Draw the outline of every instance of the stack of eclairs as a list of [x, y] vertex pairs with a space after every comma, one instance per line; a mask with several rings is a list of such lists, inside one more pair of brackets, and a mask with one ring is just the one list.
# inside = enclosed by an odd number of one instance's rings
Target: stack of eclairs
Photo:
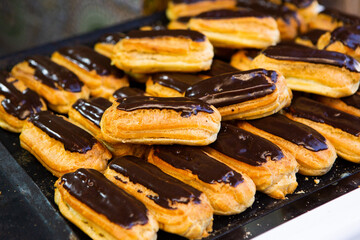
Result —
[[253, 204], [256, 191], [260, 191], [272, 198], [283, 199], [297, 188], [296, 174], [319, 176], [326, 174], [332, 167], [337, 157], [360, 164], [360, 64], [360, 18], [320, 6], [316, 0], [171, 0], [166, 11], [169, 21], [168, 26], [148, 26], [125, 33], [110, 33], [103, 36], [93, 48], [77, 45], [60, 48], [49, 56], [30, 56], [14, 66], [10, 72], [1, 72], [0, 94], [1, 102], [0, 127], [20, 134], [21, 146], [35, 156], [47, 170], [60, 179], [55, 184], [55, 201], [63, 215], [94, 239], [155, 239], [159, 229], [191, 239], [200, 239], [212, 232], [213, 214], [230, 215], [242, 213]]

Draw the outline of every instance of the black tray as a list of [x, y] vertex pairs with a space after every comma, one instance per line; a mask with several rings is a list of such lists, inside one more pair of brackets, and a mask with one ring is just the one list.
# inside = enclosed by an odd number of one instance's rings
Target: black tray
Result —
[[[55, 177], [49, 172], [28, 152], [20, 147], [18, 135], [0, 129], [0, 235], [0, 239], [74, 239], [76, 236], [81, 239], [89, 239], [86, 235], [70, 222], [62, 218], [53, 199]], [[275, 200], [257, 191], [255, 202], [252, 207], [240, 214], [231, 216], [214, 216], [214, 230], [207, 239], [242, 239], [254, 237], [282, 223], [333, 199], [357, 188], [360, 183], [360, 166], [338, 158], [334, 166], [329, 173], [321, 177], [307, 177], [297, 174], [297, 178], [299, 185], [294, 194], [290, 195], [284, 200]], [[103, 33], [124, 32], [144, 26], [167, 21], [163, 12], [151, 16], [138, 19], [87, 34], [33, 48], [0, 58], [0, 69], [10, 70], [13, 65], [21, 61], [27, 56], [38, 54], [48, 55], [63, 46], [78, 44], [92, 45]], [[157, 239], [183, 239], [178, 236], [159, 231]]]

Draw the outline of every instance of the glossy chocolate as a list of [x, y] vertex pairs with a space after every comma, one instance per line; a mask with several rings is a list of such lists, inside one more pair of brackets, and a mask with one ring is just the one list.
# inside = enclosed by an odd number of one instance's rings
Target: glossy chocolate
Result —
[[222, 126], [219, 133], [216, 141], [210, 145], [210, 147], [225, 155], [230, 157], [238, 161], [254, 166], [260, 166], [266, 163], [268, 157], [273, 161], [281, 160], [284, 156], [280, 148], [276, 146], [276, 145], [265, 139], [256, 135], [239, 128], [233, 126], [222, 122]]
[[355, 15], [351, 15], [340, 11], [336, 9], [329, 8], [325, 8], [321, 13], [321, 14], [325, 14], [331, 17], [335, 20], [343, 22], [344, 25], [359, 25], [360, 23], [360, 19], [359, 17]]
[[93, 123], [98, 127], [100, 128], [100, 124], [101, 118], [105, 110], [110, 107], [112, 103], [106, 99], [101, 97], [97, 98], [93, 98], [89, 100], [81, 99], [77, 100], [71, 107], [78, 111], [81, 115]]
[[288, 109], [293, 116], [308, 119], [315, 122], [324, 123], [331, 126], [335, 128], [341, 129], [343, 131], [355, 136], [360, 136], [360, 118], [330, 107], [325, 105], [321, 103], [308, 98], [301, 97], [296, 99]]
[[61, 178], [60, 185], [71, 195], [94, 211], [104, 216], [112, 222], [124, 228], [129, 229], [136, 225], [144, 225], [148, 223], [148, 219], [147, 215], [148, 211], [142, 203], [118, 187], [99, 172], [93, 169], [87, 169], [81, 168], [74, 172], [65, 174]]
[[122, 98], [132, 96], [144, 96], [145, 92], [143, 90], [136, 88], [126, 87], [122, 87], [114, 92], [113, 95], [114, 98]]
[[226, 9], [222, 9], [220, 10], [214, 10], [206, 12], [200, 13], [199, 15], [195, 16], [193, 18], [206, 19], [212, 20], [221, 19], [241, 18], [250, 17], [262, 18], [270, 16], [259, 12], [248, 9], [240, 9], [234, 10]]
[[212, 108], [207, 104], [201, 101], [196, 99], [192, 99], [184, 97], [170, 98], [155, 97], [141, 96], [130, 96], [132, 97], [122, 98], [116, 100], [119, 104], [117, 107], [117, 109], [125, 111], [132, 111], [142, 109], [165, 109], [174, 110], [178, 112], [181, 112], [181, 116], [186, 118], [191, 116], [192, 114], [197, 115], [198, 112], [204, 112], [210, 114], [214, 112]]
[[255, 120], [248, 121], [250, 124], [257, 128], [274, 135], [301, 146], [311, 151], [317, 152], [319, 151], [328, 149], [325, 138], [319, 133], [313, 129], [301, 123], [291, 120], [283, 115], [279, 114], [276, 114], [271, 116]]
[[239, 70], [230, 65], [230, 64], [220, 60], [214, 59], [212, 63], [211, 68], [207, 71], [202, 72], [203, 74], [214, 77], [215, 76], [226, 73], [236, 72], [240, 71]]
[[122, 39], [126, 37], [127, 36], [123, 33], [118, 32], [116, 33], [111, 33], [105, 34], [100, 38], [98, 42], [103, 43], [112, 44], [114, 45]]
[[189, 87], [203, 80], [202, 78], [195, 74], [185, 73], [177, 73], [171, 72], [169, 73], [159, 73], [153, 74], [151, 78], [154, 83], [157, 83], [163, 86], [174, 89], [180, 93], [184, 93], [188, 87]]
[[196, 176], [202, 181], [209, 184], [221, 183], [228, 184], [233, 187], [235, 187], [239, 184], [243, 182], [244, 180], [241, 174], [235, 171], [226, 165], [218, 161], [204, 153], [199, 147], [195, 147], [176, 145], [171, 146], [157, 146], [154, 151], [154, 155], [175, 168], [184, 170], [189, 171]]
[[277, 60], [294, 61], [308, 62], [316, 64], [322, 64], [335, 66], [340, 68], [344, 67], [350, 71], [360, 73], [360, 64], [353, 58], [349, 56], [342, 53], [330, 51], [323, 50], [319, 50], [307, 47], [300, 45], [279, 45], [277, 46], [272, 46], [264, 50], [262, 53], [266, 56]]
[[197, 203], [201, 203], [200, 196], [202, 193], [196, 189], [163, 172], [159, 168], [152, 164], [147, 162], [147, 161], [134, 156], [123, 156], [125, 157], [116, 158], [110, 163], [109, 168], [129, 178], [132, 183], [142, 185], [157, 194], [154, 196], [150, 195], [146, 196], [157, 204], [168, 209], [177, 209], [171, 206], [172, 204], [181, 203], [186, 204], [190, 202]]
[[360, 109], [360, 95], [356, 94], [353, 95], [348, 97], [341, 98], [341, 102], [342, 101], [348, 105], [356, 108]]
[[155, 38], [168, 37], [183, 38], [190, 39], [193, 41], [197, 42], [201, 42], [205, 41], [206, 37], [201, 33], [196, 31], [188, 30], [150, 30], [144, 31], [134, 30], [129, 33], [128, 32], [127, 38], [131, 38], [129, 39], [136, 38]]
[[28, 62], [29, 66], [35, 69], [34, 75], [37, 80], [46, 85], [54, 89], [62, 89], [66, 91], [77, 92], [81, 92], [81, 87], [82, 89], [83, 84], [76, 75], [64, 67], [59, 65], [52, 61], [48, 57], [37, 55], [38, 56], [27, 57], [26, 60]]
[[360, 26], [347, 26], [345, 27], [340, 27], [331, 32], [331, 36], [330, 41], [328, 45], [329, 45], [337, 41], [339, 41], [345, 45], [346, 46], [354, 50], [356, 50], [360, 45]]
[[15, 117], [21, 120], [25, 119], [34, 113], [40, 112], [43, 105], [41, 101], [39, 96], [33, 91], [28, 88], [21, 92], [14, 86], [14, 82], [19, 80], [15, 80], [12, 82], [8, 82], [6, 79], [10, 77], [8, 73], [0, 71], [0, 95], [4, 96], [4, 98], [1, 102], [2, 107], [4, 108], [6, 112]]
[[79, 46], [65, 47], [58, 50], [58, 52], [69, 60], [77, 65], [81, 68], [89, 72], [95, 70], [98, 75], [103, 76], [113, 75], [116, 77], [121, 78], [125, 75], [123, 71], [111, 65], [111, 60], [108, 58], [98, 53], [89, 47], [85, 46], [77, 45]]
[[263, 97], [274, 92], [276, 88], [275, 83], [277, 80], [278, 75], [275, 71], [260, 69], [255, 69], [253, 70], [224, 74], [213, 77], [205, 80], [188, 88], [185, 94], [186, 97], [197, 98], [216, 107], [222, 107], [247, 101]]
[[313, 29], [306, 33], [300, 35], [299, 38], [304, 40], [308, 40], [312, 42], [312, 44], [316, 46], [319, 39], [323, 34], [327, 32], [327, 31], [320, 29]]
[[48, 111], [43, 111], [29, 116], [29, 121], [37, 127], [44, 132], [50, 137], [64, 144], [65, 150], [72, 152], [85, 153], [92, 149], [93, 145], [98, 141], [87, 132], [81, 128], [73, 124], [59, 116], [55, 115]]

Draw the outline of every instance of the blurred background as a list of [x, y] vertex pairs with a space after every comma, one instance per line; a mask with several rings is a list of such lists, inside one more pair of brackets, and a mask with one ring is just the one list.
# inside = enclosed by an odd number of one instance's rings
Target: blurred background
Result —
[[[46, 43], [51, 42], [116, 24], [161, 10], [166, 4], [166, 0], [30, 0], [0, 0], [0, 57], [14, 52]], [[320, 0], [319, 2], [326, 6], [335, 7], [352, 14], [360, 14], [360, 0]]]

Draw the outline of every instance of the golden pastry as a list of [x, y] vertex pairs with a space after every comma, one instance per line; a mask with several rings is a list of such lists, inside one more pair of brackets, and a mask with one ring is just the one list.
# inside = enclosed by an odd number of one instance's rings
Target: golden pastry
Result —
[[114, 51], [113, 51], [115, 44], [125, 37], [126, 36], [124, 33], [116, 32], [118, 33], [114, 33], [104, 34], [98, 41], [94, 46], [94, 50], [99, 53], [103, 55], [108, 58], [111, 58], [112, 55]]
[[243, 49], [238, 51], [233, 55], [232, 55], [230, 64], [234, 67], [242, 71], [244, 71], [252, 69], [251, 64], [252, 60], [261, 53], [260, 52], [258, 49]]

